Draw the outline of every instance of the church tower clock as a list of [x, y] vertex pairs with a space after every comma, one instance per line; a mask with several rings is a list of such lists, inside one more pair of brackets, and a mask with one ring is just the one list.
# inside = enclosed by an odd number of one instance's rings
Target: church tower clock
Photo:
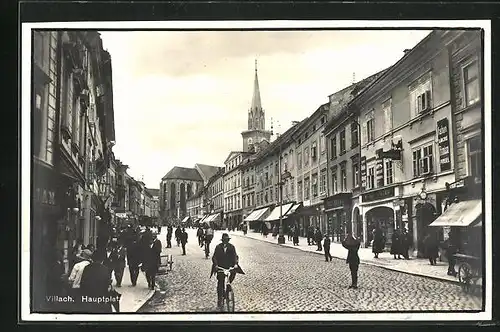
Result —
[[265, 112], [263, 108], [262, 109], [258, 78], [257, 61], [255, 59], [255, 71], [253, 95], [250, 109], [248, 111], [248, 128], [241, 133], [243, 140], [243, 152], [254, 152], [257, 145], [263, 141], [270, 142], [271, 135], [270, 131], [265, 130]]

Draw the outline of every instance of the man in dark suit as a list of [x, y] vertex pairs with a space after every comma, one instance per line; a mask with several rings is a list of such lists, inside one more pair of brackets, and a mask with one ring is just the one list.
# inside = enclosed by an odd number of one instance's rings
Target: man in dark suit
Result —
[[211, 277], [213, 274], [217, 274], [217, 287], [218, 305], [219, 309], [222, 306], [224, 293], [224, 281], [225, 277], [223, 273], [217, 271], [217, 267], [228, 269], [232, 267], [236, 267], [236, 269], [231, 272], [229, 279], [230, 284], [234, 280], [236, 273], [244, 274], [240, 267], [238, 265], [238, 256], [235, 247], [229, 243], [230, 238], [228, 234], [224, 233], [221, 240], [223, 242], [216, 246], [212, 258], [213, 265], [212, 266]]
[[122, 239], [118, 243], [114, 242], [112, 245], [112, 250], [109, 258], [110, 260], [111, 266], [113, 270], [116, 282], [116, 287], [121, 287], [121, 283], [122, 281], [125, 264], [126, 250], [122, 243]]
[[169, 224], [167, 228], [167, 233], [166, 237], [167, 243], [167, 248], [171, 248], [171, 241], [173, 233], [173, 229], [172, 225]]
[[127, 262], [128, 262], [130, 278], [132, 286], [136, 286], [137, 280], [139, 273], [139, 266], [141, 262], [141, 249], [139, 242], [138, 236], [135, 236], [135, 239], [132, 239], [127, 249]]
[[360, 262], [359, 255], [358, 257], [358, 252], [360, 245], [360, 241], [352, 236], [350, 231], [342, 243], [342, 246], [348, 250], [348, 254], [346, 262], [349, 266], [351, 273], [352, 282], [349, 288], [357, 289], [358, 269]]
[[109, 268], [103, 265], [104, 253], [103, 251], [96, 251], [92, 257], [92, 261], [85, 269], [82, 276], [80, 284], [80, 289], [85, 312], [92, 313], [112, 313], [112, 302], [106, 302], [102, 301], [99, 303], [93, 299], [104, 298], [109, 298], [112, 300], [119, 301], [119, 296], [115, 297], [111, 296], [112, 292], [111, 283], [110, 272]]
[[160, 241], [157, 237], [156, 233], [153, 233], [149, 245], [146, 250], [143, 262], [149, 289], [154, 290], [155, 284], [155, 278], [159, 268], [161, 259], [160, 257], [162, 249], [162, 245]]
[[186, 255], [186, 246], [188, 239], [188, 235], [184, 228], [183, 227], [179, 236], [180, 238], [180, 242], [182, 247], [182, 251], [183, 251], [182, 255]]

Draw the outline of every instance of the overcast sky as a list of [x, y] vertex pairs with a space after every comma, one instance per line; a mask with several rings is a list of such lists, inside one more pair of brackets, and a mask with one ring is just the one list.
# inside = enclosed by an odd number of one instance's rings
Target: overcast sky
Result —
[[174, 32], [168, 31], [114, 32], [106, 31], [101, 33], [104, 46], [112, 56], [116, 141], [115, 156], [130, 166], [129, 174], [140, 180], [143, 175], [147, 187], [158, 188], [162, 177], [174, 166], [192, 167], [197, 163], [221, 166], [230, 151], [242, 149], [241, 131], [247, 128], [247, 112], [252, 99], [255, 61], [257, 57], [262, 104], [266, 112], [266, 126], [270, 126], [270, 117], [279, 122], [281, 133], [289, 128], [292, 121], [307, 117], [328, 100], [329, 95], [351, 84], [355, 72], [355, 79], [360, 80], [392, 65], [404, 55], [403, 50], [414, 46], [431, 31], [261, 31]]

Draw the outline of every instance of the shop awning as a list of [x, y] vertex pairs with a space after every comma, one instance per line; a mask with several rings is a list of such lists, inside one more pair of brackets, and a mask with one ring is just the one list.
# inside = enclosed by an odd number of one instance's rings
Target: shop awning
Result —
[[[280, 207], [279, 205], [275, 207], [271, 213], [265, 220], [266, 221], [274, 221], [279, 219], [280, 215]], [[281, 212], [284, 217], [286, 214], [291, 208], [293, 204], [294, 203], [287, 203], [289, 204], [282, 205]]]
[[220, 214], [218, 213], [214, 214], [212, 214], [207, 217], [204, 221], [204, 222], [208, 222], [207, 223], [215, 221]]
[[268, 207], [257, 210], [254, 210], [251, 214], [244, 219], [244, 221], [256, 221], [260, 220], [263, 216], [263, 215], [269, 211], [269, 207]]
[[468, 200], [455, 203], [451, 204], [446, 211], [429, 225], [435, 227], [443, 227], [450, 226], [467, 227], [482, 216], [482, 200]]
[[297, 203], [296, 205], [295, 203], [285, 215], [285, 217], [287, 217], [291, 215], [302, 205], [301, 203]]
[[185, 223], [191, 218], [189, 216], [185, 217], [181, 222], [181, 223]]

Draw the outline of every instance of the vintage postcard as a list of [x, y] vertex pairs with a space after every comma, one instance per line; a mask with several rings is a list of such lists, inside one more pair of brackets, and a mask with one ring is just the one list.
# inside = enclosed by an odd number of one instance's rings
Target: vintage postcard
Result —
[[489, 21], [187, 21], [181, 22], [54, 22], [22, 24], [22, 274], [21, 307], [23, 320], [93, 321], [320, 320], [334, 321], [387, 320], [490, 320], [492, 307], [491, 164], [491, 94], [491, 34]]

